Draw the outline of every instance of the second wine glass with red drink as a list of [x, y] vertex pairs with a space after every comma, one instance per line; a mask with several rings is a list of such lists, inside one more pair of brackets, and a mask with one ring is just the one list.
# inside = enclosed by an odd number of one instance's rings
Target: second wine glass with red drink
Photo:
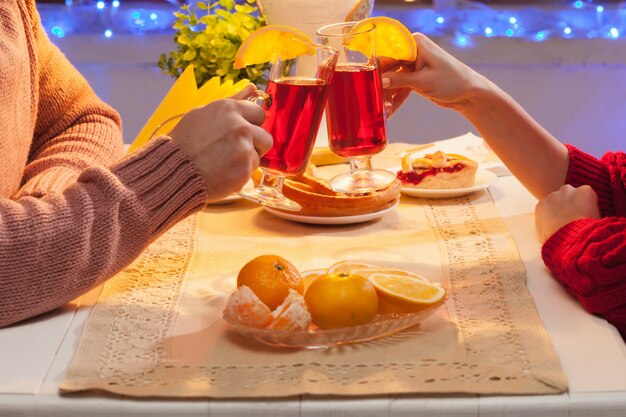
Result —
[[[376, 170], [372, 168], [371, 157], [386, 148], [387, 137], [385, 109], [383, 99], [383, 91], [374, 48], [374, 34], [375, 26], [362, 29], [352, 34], [351, 30], [358, 22], [343, 22], [322, 27], [317, 31], [318, 41], [322, 44], [336, 48], [339, 52], [338, 63], [329, 90], [326, 113], [329, 146], [332, 152], [350, 160], [350, 171], [339, 175], [330, 180], [331, 187], [336, 191], [347, 193], [367, 193], [384, 187], [395, 181], [395, 174], [385, 170]], [[350, 47], [356, 43], [360, 44], [358, 50]], [[360, 52], [365, 49], [369, 54]], [[363, 49], [363, 43], [368, 43]]]
[[270, 207], [298, 212], [302, 207], [297, 203], [288, 199], [282, 193], [282, 185], [285, 176], [301, 174], [305, 171], [313, 149], [326, 102], [329, 83], [334, 72], [337, 59], [337, 51], [333, 48], [315, 44], [309, 46], [310, 53], [286, 60], [279, 59], [271, 64], [269, 80], [266, 91], [257, 93], [263, 99], [261, 105], [266, 111], [266, 120], [261, 126], [273, 135], [273, 147], [260, 159], [260, 166], [263, 172], [261, 180], [257, 187], [240, 191], [241, 196]]

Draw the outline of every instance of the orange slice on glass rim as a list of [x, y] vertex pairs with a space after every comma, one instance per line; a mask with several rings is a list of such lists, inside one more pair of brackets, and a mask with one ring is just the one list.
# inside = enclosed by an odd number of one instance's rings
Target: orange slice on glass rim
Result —
[[[418, 50], [415, 40], [410, 31], [398, 20], [382, 16], [365, 18], [353, 26], [349, 33], [359, 33], [375, 26], [374, 34], [376, 49], [376, 55], [379, 57], [389, 57], [397, 60], [410, 61], [416, 61]], [[346, 46], [350, 49], [358, 51], [367, 56], [372, 56], [372, 48], [369, 36], [365, 34], [360, 36], [359, 35], [349, 38]]]
[[240, 46], [235, 56], [234, 64], [234, 68], [238, 69], [253, 65], [276, 61], [278, 57], [282, 60], [291, 59], [304, 54], [311, 55], [316, 51], [312, 46], [313, 42], [307, 34], [295, 28], [284, 25], [267, 25], [251, 33]]
[[416, 277], [404, 274], [390, 273], [374, 273], [368, 276], [368, 278], [375, 288], [379, 297], [379, 306], [378, 311], [381, 313], [413, 313], [440, 302], [444, 299], [446, 292], [444, 288], [436, 284], [421, 276]]

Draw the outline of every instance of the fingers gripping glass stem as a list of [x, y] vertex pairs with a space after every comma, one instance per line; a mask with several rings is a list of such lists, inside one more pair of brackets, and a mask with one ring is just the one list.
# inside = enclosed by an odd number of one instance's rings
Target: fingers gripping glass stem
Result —
[[[301, 206], [297, 203], [286, 198], [282, 193], [282, 189], [284, 178], [282, 175], [272, 175], [268, 169], [262, 168], [262, 175], [258, 184], [255, 188], [241, 190], [238, 194], [242, 197], [249, 200], [257, 202], [270, 207], [291, 211], [297, 211], [301, 210]], [[272, 107], [272, 103], [273, 99], [271, 95], [263, 91], [257, 90], [254, 95], [247, 99], [256, 104], [269, 111]]]

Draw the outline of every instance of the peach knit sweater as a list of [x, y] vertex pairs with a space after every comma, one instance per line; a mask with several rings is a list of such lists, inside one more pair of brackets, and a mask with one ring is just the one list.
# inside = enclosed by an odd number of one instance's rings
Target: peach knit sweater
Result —
[[49, 40], [42, 28], [33, 0], [2, 0], [0, 4], [0, 171], [0, 327], [55, 309], [99, 284], [125, 267], [153, 240], [172, 225], [204, 205], [207, 192], [198, 171], [185, 153], [166, 137], [156, 139], [134, 154], [123, 158], [119, 115], [99, 100], [83, 78]]

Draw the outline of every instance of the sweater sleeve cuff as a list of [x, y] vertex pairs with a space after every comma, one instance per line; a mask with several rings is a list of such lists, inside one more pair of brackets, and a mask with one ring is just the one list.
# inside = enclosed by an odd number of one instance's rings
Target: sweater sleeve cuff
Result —
[[134, 192], [143, 205], [148, 214], [154, 221], [155, 233], [159, 234], [187, 216], [205, 206], [207, 199], [207, 191], [200, 173], [187, 154], [174, 142], [165, 135], [151, 140], [148, 144], [120, 161], [111, 169], [128, 189]]
[[614, 213], [613, 198], [609, 173], [606, 167], [601, 161], [571, 145], [566, 145], [569, 153], [569, 163], [568, 170], [565, 182], [575, 187], [583, 185], [588, 185], [592, 187], [598, 196], [598, 205], [603, 216], [611, 215]]
[[570, 145], [564, 145], [567, 147], [569, 155], [569, 164], [566, 179], [566, 183], [576, 187], [583, 185], [594, 185], [599, 182], [604, 182], [605, 184], [608, 180], [608, 172], [602, 162], [590, 155]]
[[[580, 239], [580, 235], [592, 228], [595, 220], [586, 218], [573, 221], [562, 227], [546, 240], [542, 247], [542, 257], [544, 262], [553, 274], [561, 269], [558, 263], [567, 258], [565, 254], [571, 246], [571, 242], [576, 242]], [[557, 278], [561, 281], [560, 274], [556, 274]]]

